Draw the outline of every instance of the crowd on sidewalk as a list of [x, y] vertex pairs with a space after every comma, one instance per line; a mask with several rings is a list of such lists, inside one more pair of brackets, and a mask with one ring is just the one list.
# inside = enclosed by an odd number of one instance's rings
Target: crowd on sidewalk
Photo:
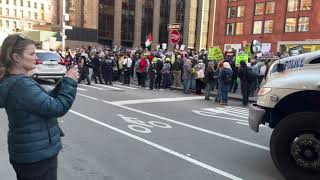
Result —
[[228, 92], [232, 93], [241, 92], [244, 106], [248, 104], [249, 97], [256, 95], [257, 91], [265, 76], [270, 59], [266, 58], [262, 61], [255, 57], [249, 59], [248, 62], [243, 61], [237, 66], [235, 58], [236, 52], [230, 54], [226, 52], [224, 58], [216, 61], [212, 61], [208, 60], [208, 52], [204, 50], [199, 51], [189, 50], [184, 51], [178, 50], [155, 50], [151, 51], [139, 49], [132, 49], [115, 52], [109, 49], [99, 50], [92, 47], [73, 50], [69, 49], [65, 52], [59, 54], [72, 64], [76, 64], [79, 66], [80, 76], [78, 83], [85, 81], [89, 86], [93, 80], [96, 83], [104, 83], [112, 86], [112, 81], [119, 81], [129, 86], [131, 79], [136, 80], [139, 86], [144, 87], [148, 86], [150, 90], [158, 89], [183, 88], [184, 94], [189, 94], [191, 89], [195, 89], [195, 94], [200, 95], [204, 89], [205, 100], [211, 100], [210, 95], [212, 91], [217, 91], [215, 101], [223, 105], [228, 104]]

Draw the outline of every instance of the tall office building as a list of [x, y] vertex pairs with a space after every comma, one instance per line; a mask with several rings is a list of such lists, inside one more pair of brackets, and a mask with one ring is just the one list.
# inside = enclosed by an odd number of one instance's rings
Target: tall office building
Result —
[[33, 29], [33, 25], [40, 25], [50, 23], [51, 19], [47, 16], [46, 12], [50, 12], [49, 2], [46, 0], [0, 0], [0, 29], [6, 29], [10, 31], [21, 31]]
[[99, 0], [99, 43], [111, 46], [143, 47], [148, 34], [152, 32], [153, 40], [153, 46], [164, 43], [171, 44], [168, 42], [169, 36], [169, 32], [167, 28], [168, 24], [179, 23], [181, 26], [180, 32], [181, 36], [180, 44], [184, 44], [189, 48], [198, 49], [207, 48], [207, 41], [209, 26], [210, 5], [212, 0], [130, 0]]

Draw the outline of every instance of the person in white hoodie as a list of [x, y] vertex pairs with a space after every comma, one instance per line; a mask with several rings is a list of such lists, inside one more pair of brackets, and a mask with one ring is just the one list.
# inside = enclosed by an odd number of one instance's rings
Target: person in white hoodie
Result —
[[130, 78], [132, 67], [132, 60], [129, 56], [125, 56], [124, 58], [123, 65], [124, 79], [124, 83], [122, 84], [130, 85]]

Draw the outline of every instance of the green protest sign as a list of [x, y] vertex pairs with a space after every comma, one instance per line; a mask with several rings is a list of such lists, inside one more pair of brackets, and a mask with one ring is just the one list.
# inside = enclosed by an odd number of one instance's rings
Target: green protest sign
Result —
[[239, 67], [240, 66], [240, 62], [242, 61], [246, 61], [244, 62], [248, 63], [249, 54], [245, 52], [243, 53], [237, 53], [236, 58], [236, 66]]
[[220, 48], [210, 48], [209, 50], [208, 59], [212, 61], [218, 61], [223, 60], [224, 57], [222, 52]]

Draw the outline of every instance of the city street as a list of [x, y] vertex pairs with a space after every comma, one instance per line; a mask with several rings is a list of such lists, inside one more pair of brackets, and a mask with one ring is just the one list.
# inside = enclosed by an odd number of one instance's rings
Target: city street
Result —
[[[205, 101], [203, 96], [187, 95], [175, 90], [150, 90], [133, 86], [125, 86], [118, 84], [111, 86], [94, 84], [89, 86], [83, 84], [78, 86], [78, 92], [76, 100], [71, 110], [63, 117], [58, 120], [66, 136], [62, 139], [64, 148], [59, 157], [58, 179], [63, 180], [220, 180], [231, 179], [238, 180], [242, 179], [249, 180], [284, 180], [273, 163], [269, 151], [269, 141], [272, 130], [267, 127], [262, 126], [259, 133], [255, 133], [250, 130], [247, 123], [248, 109], [242, 106], [240, 101], [229, 101], [229, 106], [221, 106], [211, 101]], [[0, 159], [2, 163], [0, 170], [1, 179], [14, 180], [16, 175], [9, 163], [6, 143], [7, 123], [5, 112], [1, 109], [0, 134]]]

